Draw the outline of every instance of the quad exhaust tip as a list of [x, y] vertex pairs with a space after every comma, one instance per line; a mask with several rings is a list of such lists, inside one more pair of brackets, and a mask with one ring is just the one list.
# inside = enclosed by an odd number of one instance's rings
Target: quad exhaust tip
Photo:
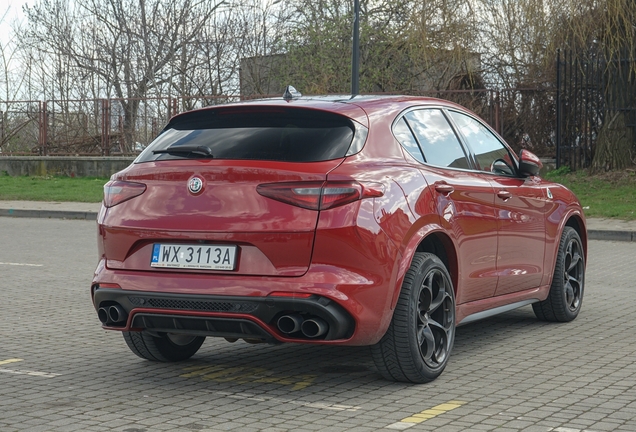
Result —
[[103, 325], [116, 324], [121, 323], [127, 321], [128, 315], [121, 305], [115, 304], [117, 305], [106, 306], [98, 308], [98, 317], [100, 321]]
[[303, 335], [309, 338], [314, 338], [319, 337], [327, 333], [329, 327], [327, 323], [323, 320], [319, 318], [315, 317], [306, 320], [302, 323], [301, 328]]
[[103, 307], [100, 307], [98, 310], [98, 317], [100, 321], [103, 324], [105, 324], [109, 322], [108, 312], [107, 308]]
[[286, 334], [296, 333], [301, 330], [301, 326], [303, 322], [302, 316], [298, 314], [293, 314], [291, 315], [285, 315], [280, 317], [277, 322], [278, 329], [282, 332]]
[[108, 316], [111, 322], [116, 323], [118, 323], [126, 320], [127, 318], [127, 314], [123, 308], [119, 305], [114, 305], [109, 307], [108, 312]]
[[290, 314], [288, 315], [284, 315], [279, 318], [277, 322], [277, 326], [280, 331], [285, 334], [292, 334], [301, 332], [304, 337], [309, 338], [316, 338], [322, 336], [328, 332], [329, 326], [327, 322], [320, 318], [316, 317], [312, 317], [305, 319], [299, 314]]

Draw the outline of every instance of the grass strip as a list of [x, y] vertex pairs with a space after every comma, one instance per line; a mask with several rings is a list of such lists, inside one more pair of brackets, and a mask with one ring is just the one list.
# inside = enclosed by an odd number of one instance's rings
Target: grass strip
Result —
[[50, 201], [85, 202], [96, 203], [101, 201], [103, 196], [103, 186], [108, 180], [108, 178], [68, 177], [48, 177], [26, 176], [13, 177], [4, 173], [0, 173], [0, 200], [17, 200]]
[[605, 218], [613, 218], [625, 220], [636, 220], [636, 172], [630, 170], [593, 175], [589, 175], [584, 171], [570, 173], [565, 169], [559, 169], [546, 174], [546, 179], [563, 184], [575, 193], [581, 202], [586, 217]]

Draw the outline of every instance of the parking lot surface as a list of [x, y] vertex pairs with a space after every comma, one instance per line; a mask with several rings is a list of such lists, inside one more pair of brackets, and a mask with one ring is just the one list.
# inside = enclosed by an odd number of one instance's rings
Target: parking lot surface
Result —
[[184, 363], [158, 364], [142, 360], [129, 351], [120, 333], [103, 331], [90, 301], [89, 286], [97, 258], [95, 221], [16, 218], [0, 217], [0, 431], [112, 431], [131, 432], [160, 431], [374, 431], [381, 430], [438, 431], [636, 431], [636, 242], [590, 242], [586, 285], [582, 312], [572, 324], [553, 324], [536, 321], [530, 306], [458, 328], [454, 350], [446, 371], [433, 384], [411, 385], [384, 381], [374, 369], [368, 348], [252, 344], [208, 338], [197, 355]]

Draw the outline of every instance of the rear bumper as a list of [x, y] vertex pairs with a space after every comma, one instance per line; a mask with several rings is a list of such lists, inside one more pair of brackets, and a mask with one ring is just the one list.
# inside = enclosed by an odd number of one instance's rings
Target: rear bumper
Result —
[[[113, 306], [121, 307], [120, 313], [124, 318], [118, 322], [106, 322], [103, 328], [126, 331], [143, 331], [183, 333], [196, 335], [235, 338], [256, 339], [269, 342], [281, 341], [310, 342], [345, 341], [351, 338], [355, 329], [354, 318], [335, 302], [324, 297], [316, 295], [306, 298], [246, 297], [180, 294], [144, 292], [112, 288], [100, 288], [98, 284], [93, 284], [93, 300], [96, 310]], [[282, 315], [301, 314], [305, 317], [318, 317], [329, 325], [328, 331], [319, 338], [313, 339], [304, 338], [300, 335], [287, 335], [277, 329], [276, 322]]]
[[[393, 261], [395, 250], [382, 234], [371, 237], [359, 236], [352, 240], [358, 229], [345, 228], [338, 230], [321, 230], [322, 236], [317, 236], [314, 248], [315, 261], [303, 275], [294, 277], [241, 275], [184, 271], [145, 271], [108, 268], [104, 257], [98, 262], [92, 284], [93, 303], [99, 312], [100, 307], [119, 304], [126, 319], [115, 325], [100, 318], [106, 329], [129, 331], [149, 330], [197, 334], [222, 337], [342, 345], [373, 345], [381, 339], [389, 325], [393, 313], [391, 302], [393, 298], [397, 266]], [[319, 318], [329, 324], [329, 330], [318, 337], [305, 337], [281, 332], [277, 326], [277, 319], [284, 313], [298, 313], [305, 319]], [[149, 307], [148, 299], [154, 299]]]
[[[119, 327], [106, 324], [105, 328], [125, 331], [170, 327], [170, 330], [199, 331], [212, 336], [228, 337], [226, 331], [218, 330], [218, 320], [206, 320], [202, 318], [220, 318], [231, 327], [231, 337], [273, 339], [277, 341], [348, 345], [372, 345], [380, 340], [389, 326], [393, 312], [391, 305], [394, 297], [399, 260], [397, 249], [383, 232], [346, 225], [355, 223], [346, 205], [329, 211], [330, 223], [338, 223], [346, 226], [336, 229], [318, 229], [314, 243], [312, 263], [304, 274], [296, 276], [240, 275], [178, 270], [163, 271], [108, 268], [104, 257], [99, 262], [92, 282], [95, 306], [98, 310], [105, 301], [120, 302], [128, 319]], [[306, 339], [293, 337], [278, 330], [276, 320], [285, 312], [296, 312], [304, 317], [317, 317], [329, 324], [330, 330], [319, 337]], [[160, 307], [147, 308], [145, 304], [134, 304], [131, 297], [149, 296], [210, 302], [235, 302], [226, 309], [201, 309], [190, 306], [174, 308], [167, 303]], [[134, 316], [141, 313], [175, 317], [175, 325], [151, 323], [148, 316], [146, 322], [133, 320]], [[365, 210], [366, 220], [373, 221], [372, 202], [361, 202], [359, 211]], [[236, 320], [246, 320], [258, 326], [258, 330], [242, 331]], [[100, 291], [109, 286], [116, 292]], [[267, 337], [261, 335], [261, 330], [267, 333]], [[193, 317], [191, 321], [183, 317]]]

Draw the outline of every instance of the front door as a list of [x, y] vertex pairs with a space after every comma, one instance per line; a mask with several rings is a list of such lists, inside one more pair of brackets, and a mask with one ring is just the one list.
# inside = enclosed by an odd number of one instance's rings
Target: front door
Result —
[[542, 283], [545, 248], [545, 223], [546, 201], [538, 180], [534, 178], [522, 178], [518, 175], [513, 157], [507, 147], [484, 125], [473, 117], [454, 111], [450, 111], [450, 116], [473, 153], [477, 169], [484, 173], [494, 190], [498, 233], [497, 262], [497, 273], [499, 278], [495, 295], [503, 295], [537, 287]]

